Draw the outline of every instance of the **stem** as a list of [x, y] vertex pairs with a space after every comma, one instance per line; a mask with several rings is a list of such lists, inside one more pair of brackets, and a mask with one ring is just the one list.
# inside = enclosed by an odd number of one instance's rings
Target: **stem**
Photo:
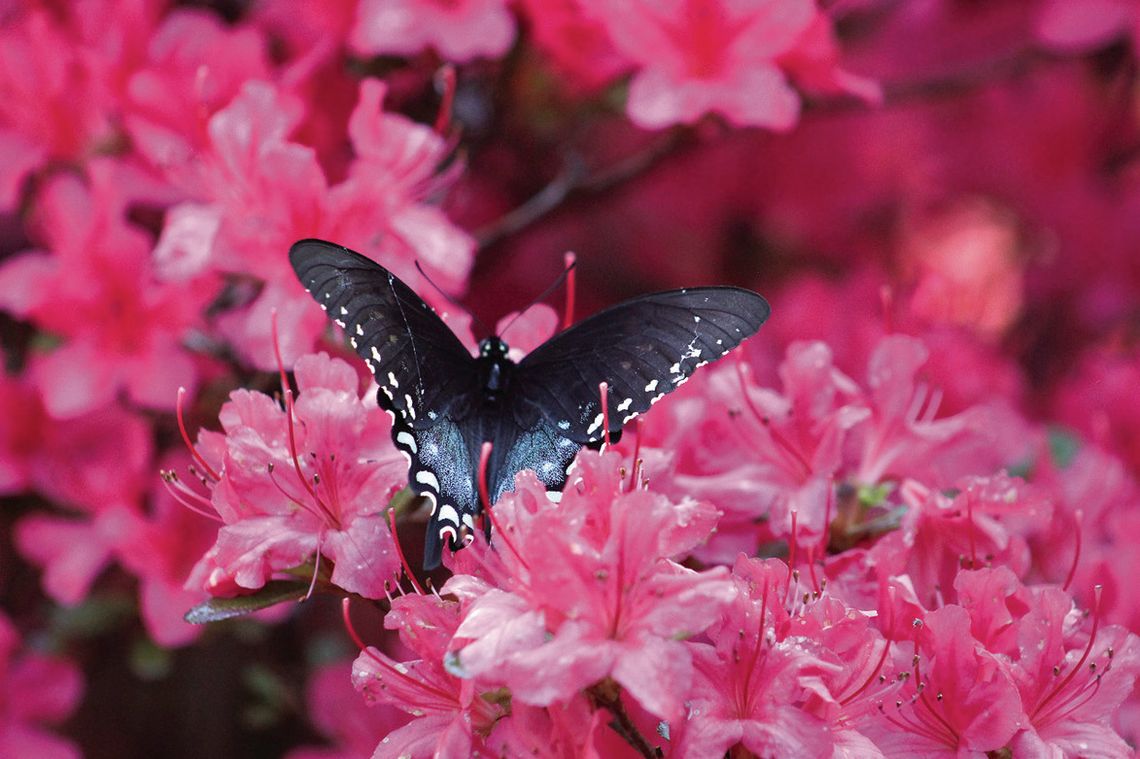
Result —
[[608, 678], [587, 689], [587, 696], [596, 707], [605, 708], [614, 717], [609, 726], [646, 759], [659, 759], [662, 755], [659, 749], [652, 746], [640, 733], [625, 710], [620, 698], [621, 692], [620, 685]]

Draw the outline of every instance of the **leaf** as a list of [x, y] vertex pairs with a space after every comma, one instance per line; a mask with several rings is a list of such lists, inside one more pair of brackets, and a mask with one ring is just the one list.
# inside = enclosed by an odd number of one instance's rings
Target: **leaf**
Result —
[[309, 583], [298, 581], [277, 580], [269, 582], [255, 593], [231, 598], [215, 598], [192, 607], [183, 618], [191, 624], [203, 624], [220, 621], [244, 615], [287, 601], [298, 601], [308, 593]]

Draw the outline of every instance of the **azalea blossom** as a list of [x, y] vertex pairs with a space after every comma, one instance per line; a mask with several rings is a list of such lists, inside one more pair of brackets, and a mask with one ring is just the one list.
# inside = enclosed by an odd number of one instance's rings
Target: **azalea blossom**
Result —
[[303, 357], [296, 365], [297, 400], [283, 408], [267, 395], [243, 390], [235, 391], [220, 414], [224, 433], [204, 431], [199, 434], [199, 461], [210, 490], [209, 503], [224, 523], [212, 548], [201, 558], [187, 582], [189, 588], [201, 587], [215, 595], [262, 587], [271, 578], [315, 558], [314, 581], [323, 557], [333, 563], [329, 581], [345, 590], [374, 598], [382, 597], [400, 569], [385, 511], [389, 498], [406, 483], [406, 462], [391, 443], [388, 420], [375, 403], [371, 392], [360, 395], [358, 374], [343, 361], [320, 354]]
[[0, 614], [0, 682], [3, 686], [0, 713], [0, 748], [6, 756], [35, 756], [47, 759], [78, 759], [82, 754], [75, 744], [46, 730], [45, 725], [61, 722], [72, 713], [82, 696], [83, 680], [78, 668], [67, 660], [35, 653], [23, 647], [19, 634], [7, 616]]
[[182, 343], [201, 322], [201, 311], [216, 289], [208, 278], [189, 279], [176, 283], [160, 283], [153, 267], [147, 237], [123, 218], [137, 177], [111, 162], [92, 165], [90, 183], [63, 175], [47, 183], [36, 202], [37, 222], [46, 249], [26, 252], [4, 262], [0, 270], [0, 307], [58, 336], [62, 344], [33, 358], [32, 375], [41, 388], [45, 408], [56, 418], [73, 417], [108, 405], [123, 391], [135, 403], [146, 407], [171, 409], [178, 386], [195, 387], [199, 368]]
[[503, 684], [522, 702], [544, 706], [567, 699], [579, 690], [612, 676], [647, 710], [665, 719], [680, 717], [683, 705], [677, 695], [686, 691], [692, 676], [689, 654], [679, 640], [701, 632], [733, 595], [723, 571], [692, 572], [668, 559], [688, 551], [706, 537], [717, 513], [708, 505], [690, 501], [672, 505], [666, 497], [637, 488], [624, 494], [617, 455], [582, 453], [565, 495], [555, 508], [548, 505], [544, 487], [530, 474], [519, 475], [515, 493], [498, 501], [496, 515], [504, 526], [505, 553], [490, 566], [503, 562], [500, 589], [474, 576], [456, 576], [443, 590], [455, 593], [464, 604], [463, 621], [456, 630], [455, 668], [465, 676]]
[[812, 0], [758, 0], [742, 3], [702, 0], [600, 2], [581, 0], [606, 29], [615, 47], [640, 68], [631, 83], [627, 111], [632, 121], [645, 128], [659, 128], [674, 123], [691, 123], [707, 112], [718, 112], [734, 124], [763, 126], [781, 130], [790, 128], [799, 116], [800, 102], [779, 63], [782, 56], [810, 80], [820, 74], [813, 69], [814, 52], [796, 50], [802, 40], [811, 46], [826, 35], [826, 23]]
[[434, 48], [446, 59], [461, 62], [481, 56], [499, 57], [506, 53], [515, 37], [515, 22], [504, 0], [461, 0], [457, 2], [441, 0], [360, 0], [356, 21], [350, 36], [351, 45], [360, 53], [410, 55], [429, 47]]

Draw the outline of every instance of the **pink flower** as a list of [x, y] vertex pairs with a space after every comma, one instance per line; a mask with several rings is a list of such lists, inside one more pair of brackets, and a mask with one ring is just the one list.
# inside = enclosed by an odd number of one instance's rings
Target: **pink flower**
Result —
[[[423, 202], [426, 195], [438, 191], [448, 178], [435, 175], [439, 164], [447, 157], [447, 143], [432, 130], [381, 108], [386, 89], [380, 81], [362, 80], [358, 103], [348, 125], [355, 156], [345, 180], [331, 187], [314, 149], [290, 138], [305, 113], [305, 103], [287, 91], [264, 82], [247, 82], [232, 102], [209, 119], [210, 151], [187, 166], [173, 166], [170, 171], [196, 199], [174, 207], [158, 244], [155, 256], [177, 271], [196, 271], [207, 268], [246, 275], [266, 283], [256, 300], [219, 316], [218, 326], [252, 364], [268, 370], [275, 366], [274, 346], [270, 333], [270, 312], [277, 310], [281, 339], [279, 346], [287, 364], [311, 349], [328, 322], [300, 287], [285, 254], [295, 240], [314, 236], [334, 240], [374, 258], [406, 282], [420, 279], [413, 265], [417, 258], [441, 288], [452, 293], [463, 287], [475, 242], [449, 222], [439, 209]], [[450, 305], [427, 286], [418, 289], [427, 300], [443, 308]]]
[[1018, 689], [1027, 716], [1012, 746], [1015, 754], [1046, 756], [1090, 755], [1125, 758], [1133, 753], [1108, 720], [1130, 694], [1140, 671], [1140, 639], [1120, 627], [1101, 627], [1099, 596], [1094, 602], [1092, 629], [1086, 634], [1069, 595], [1057, 587], [1023, 587], [1009, 570], [1001, 568], [962, 572], [955, 582], [961, 602], [969, 611], [973, 635], [991, 651], [1009, 657], [1009, 672]]
[[432, 47], [445, 59], [457, 62], [466, 62], [478, 57], [502, 57], [510, 48], [515, 38], [515, 23], [505, 0], [360, 0], [355, 25], [348, 40], [355, 51], [366, 55], [389, 54], [408, 56]]
[[459, 596], [465, 607], [453, 648], [456, 671], [480, 681], [505, 685], [520, 702], [543, 706], [568, 700], [580, 690], [611, 676], [646, 710], [665, 719], [679, 718], [691, 677], [690, 655], [681, 640], [703, 631], [733, 594], [723, 569], [697, 573], [668, 560], [685, 553], [706, 537], [718, 514], [712, 507], [690, 500], [677, 503], [641, 488], [625, 493], [617, 455], [582, 452], [559, 504], [552, 505], [534, 474], [521, 473], [514, 494], [505, 496], [493, 507], [500, 526], [499, 555], [485, 559], [503, 585], [499, 589], [473, 577], [457, 575], [444, 587]]
[[721, 756], [738, 743], [760, 757], [830, 756], [833, 739], [828, 721], [813, 711], [823, 704], [835, 704], [826, 682], [842, 668], [824, 660], [822, 649], [806, 638], [784, 637], [782, 629], [788, 618], [784, 608], [789, 570], [784, 562], [748, 560], [741, 556], [734, 569], [735, 601], [708, 633], [713, 644], [689, 643], [694, 663], [694, 685], [687, 700], [688, 713], [676, 755], [680, 757]]
[[165, 4], [152, 0], [111, 0], [95, 3], [70, 3], [55, 8], [39, 3], [21, 3], [5, 5], [0, 33], [0, 90], [6, 94], [0, 106], [0, 207], [9, 207], [23, 178], [48, 159], [79, 166], [101, 155], [122, 153], [123, 141], [119, 125], [127, 79], [143, 59], [146, 46]]
[[900, 667], [900, 671], [909, 674], [891, 702], [882, 703], [880, 710], [863, 721], [858, 727], [888, 756], [963, 756], [967, 752], [995, 751], [1007, 745], [1024, 722], [1024, 712], [1018, 692], [1003, 662], [972, 636], [968, 611], [960, 606], [947, 606], [927, 614], [918, 630], [915, 656]]
[[900, 489], [901, 499], [907, 510], [898, 529], [884, 536], [870, 549], [882, 578], [905, 574], [913, 584], [920, 601], [928, 606], [936, 606], [939, 599], [953, 600], [954, 579], [961, 568], [975, 568], [995, 563], [1007, 566], [1017, 575], [1023, 575], [1029, 567], [1029, 551], [1025, 536], [1049, 520], [1052, 506], [1022, 481], [1002, 475], [985, 478], [972, 478], [959, 483], [960, 491], [953, 499], [913, 481], [904, 482]]
[[71, 31], [57, 23], [48, 9], [27, 7], [0, 27], [0, 90], [6, 94], [0, 103], [0, 140], [7, 149], [30, 146], [31, 152], [25, 160], [13, 161], [6, 151], [4, 167], [8, 172], [0, 183], [10, 190], [18, 185], [24, 174], [48, 156], [75, 160], [85, 157], [99, 142], [112, 136], [107, 103], [94, 96], [94, 83], [83, 61], [83, 53]]
[[712, 110], [736, 124], [788, 129], [797, 121], [800, 101], [775, 60], [792, 49], [818, 13], [810, 0], [751, 0], [734, 4], [720, 0], [670, 0], [661, 3], [644, 0], [603, 1], [581, 0], [607, 30], [616, 48], [641, 67], [631, 83], [627, 111], [631, 119], [642, 128], [660, 128], [675, 123], [691, 123]]
[[846, 72], [839, 65], [840, 50], [831, 19], [825, 13], [817, 12], [812, 22], [801, 35], [794, 47], [779, 57], [778, 63], [798, 85], [806, 90], [825, 94], [846, 93], [862, 99], [871, 105], [879, 105], [883, 97], [881, 87], [875, 81]]
[[269, 79], [269, 69], [265, 41], [257, 31], [247, 26], [229, 26], [214, 14], [175, 7], [147, 39], [145, 60], [127, 81], [124, 123], [136, 149], [154, 165], [168, 170], [181, 167], [194, 159], [194, 154], [207, 149], [209, 140], [207, 128], [210, 117], [229, 103], [247, 81]]
[[1140, 8], [1135, 0], [1046, 0], [1040, 14], [1036, 32], [1040, 41], [1050, 48], [1067, 53], [1085, 53], [1106, 45], [1118, 38], [1130, 33], [1140, 38]]
[[593, 708], [585, 696], [579, 696], [564, 704], [558, 704], [543, 708], [529, 706], [520, 702], [512, 702], [510, 717], [499, 720], [487, 741], [488, 747], [502, 756], [540, 756], [561, 759], [600, 758], [631, 759], [642, 755], [606, 725], [610, 718], [606, 710]]
[[0, 449], [1, 468], [9, 471], [11, 492], [32, 489], [62, 507], [79, 513], [65, 516], [39, 511], [30, 512], [16, 523], [15, 543], [23, 557], [44, 570], [42, 581], [48, 595], [60, 603], [75, 604], [85, 597], [92, 583], [111, 560], [120, 543], [125, 523], [137, 512], [153, 475], [152, 463], [153, 447], [150, 430], [143, 419], [114, 405], [70, 420], [55, 420], [45, 413], [39, 395], [24, 383], [0, 382], [5, 402], [18, 404], [18, 409], [9, 407], [4, 428], [15, 448], [8, 451]]
[[219, 415], [225, 433], [201, 432], [199, 445], [208, 459], [222, 458], [220, 468], [206, 474], [211, 480], [211, 504], [225, 523], [213, 548], [198, 562], [187, 587], [201, 586], [215, 596], [259, 588], [275, 575], [307, 562], [316, 553], [334, 562], [330, 583], [370, 598], [382, 598], [400, 566], [385, 514], [391, 495], [406, 485], [406, 461], [390, 442], [389, 421], [367, 390], [361, 398], [357, 373], [346, 363], [323, 354], [302, 357], [294, 367], [299, 396], [291, 407], [294, 419], [267, 395], [243, 390], [234, 391]]
[[[1140, 571], [1140, 553], [1132, 548], [1131, 537], [1140, 526], [1140, 485], [1128, 467], [1118, 458], [1092, 445], [1078, 442], [1056, 432], [1053, 443], [1057, 451], [1042, 451], [1034, 467], [1033, 480], [1055, 503], [1054, 517], [1031, 539], [1035, 569], [1045, 580], [1057, 583], [1065, 582], [1079, 603], [1090, 609], [1094, 604], [1093, 587], [1102, 586], [1099, 610], [1106, 620], [1140, 631], [1140, 586], [1133, 580]], [[1063, 445], [1081, 445], [1075, 452], [1065, 454]]]
[[376, 759], [429, 756], [446, 757], [469, 757], [507, 711], [494, 697], [484, 698], [471, 681], [458, 678], [445, 667], [445, 653], [459, 622], [459, 606], [435, 596], [410, 595], [397, 598], [385, 618], [386, 628], [399, 630], [401, 642], [421, 657], [416, 660], [400, 662], [371, 647], [361, 653], [353, 665], [352, 682], [368, 703], [393, 705], [413, 715], [417, 719], [385, 736], [372, 756]]
[[567, 84], [584, 95], [599, 90], [629, 68], [631, 64], [614, 49], [603, 26], [584, 12], [580, 0], [522, 0], [521, 5], [530, 23], [529, 32], [534, 44], [549, 57], [556, 68], [568, 80]]
[[122, 390], [134, 403], [151, 408], [171, 409], [179, 386], [193, 388], [197, 381], [198, 367], [181, 342], [201, 320], [201, 311], [215, 288], [205, 280], [160, 283], [150, 263], [150, 240], [124, 220], [127, 198], [122, 186], [131, 187], [134, 177], [114, 163], [102, 162], [90, 165], [90, 185], [70, 175], [59, 175], [50, 180], [37, 198], [35, 229], [47, 242], [48, 251], [26, 252], [0, 265], [0, 307], [63, 339], [61, 346], [33, 357], [31, 372], [50, 414], [58, 418], [74, 417], [110, 404]]
[[[209, 598], [201, 588], [187, 589], [185, 585], [193, 567], [213, 543], [217, 535], [217, 523], [186, 507], [176, 496], [173, 488], [163, 489], [155, 478], [147, 513], [131, 512], [127, 514], [116, 549], [120, 563], [138, 578], [140, 615], [151, 638], [162, 647], [174, 647], [192, 643], [201, 633], [204, 627], [187, 623], [183, 617], [189, 608]], [[192, 463], [183, 450], [178, 455], [166, 454], [162, 473], [186, 469]]]
[[8, 757], [33, 757], [45, 759], [79, 759], [82, 755], [77, 746], [46, 731], [43, 725], [61, 722], [72, 713], [81, 698], [83, 683], [79, 669], [69, 661], [21, 650], [19, 635], [6, 615], [0, 614], [0, 755]]
[[921, 340], [901, 335], [884, 337], [873, 352], [867, 370], [872, 418], [862, 428], [858, 445], [861, 453], [853, 478], [859, 483], [876, 483], [888, 478], [912, 477], [937, 486], [946, 486], [962, 476], [988, 474], [1017, 462], [1027, 451], [1027, 440], [1003, 434], [1002, 429], [1018, 422], [1000, 404], [976, 406], [949, 417], [936, 419], [941, 399], [938, 390], [919, 380], [919, 369], [928, 360], [929, 352]]
[[1135, 432], [1140, 426], [1140, 410], [1135, 402], [1135, 389], [1140, 383], [1140, 351], [1128, 351], [1094, 348], [1084, 354], [1057, 388], [1053, 401], [1053, 413], [1058, 420], [1080, 431], [1086, 437], [1116, 455], [1130, 467], [1134, 476], [1140, 476], [1140, 437]]
[[999, 340], [1019, 317], [1024, 301], [1024, 259], [1016, 217], [993, 205], [976, 200], [963, 202], [938, 214], [930, 214], [917, 220], [905, 230], [900, 252], [902, 266], [909, 270], [908, 278], [915, 282], [915, 289], [910, 298], [910, 307], [915, 314], [931, 322], [965, 325], [985, 340]]
[[390, 732], [400, 728], [410, 720], [409, 715], [391, 705], [367, 705], [353, 686], [351, 660], [320, 666], [311, 674], [306, 690], [307, 714], [312, 723], [334, 746], [328, 748], [312, 746], [295, 749], [286, 754], [285, 759], [364, 759], [372, 756], [380, 741]]

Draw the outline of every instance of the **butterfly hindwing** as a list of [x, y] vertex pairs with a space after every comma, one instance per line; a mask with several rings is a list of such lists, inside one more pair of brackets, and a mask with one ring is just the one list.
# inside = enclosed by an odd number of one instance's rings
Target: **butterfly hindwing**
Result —
[[[492, 441], [493, 446], [486, 473], [489, 499], [493, 503], [514, 487], [516, 473], [526, 469], [533, 470], [550, 491], [560, 491], [566, 479], [566, 469], [582, 446], [556, 433], [544, 420], [531, 429], [523, 430], [515, 424], [511, 415], [482, 411], [457, 420], [446, 418], [430, 428], [417, 431], [402, 428], [394, 435], [399, 447], [409, 453], [411, 464], [409, 476], [412, 488], [429, 499], [432, 509], [425, 545], [424, 568], [430, 570], [438, 566], [445, 541], [454, 549], [459, 547], [459, 536], [464, 531], [473, 532], [482, 507], [478, 491], [479, 462], [483, 440]], [[484, 521], [484, 529], [489, 528], [489, 522]]]
[[647, 410], [656, 400], [684, 383], [696, 368], [720, 358], [758, 330], [771, 311], [765, 299], [751, 291], [730, 287], [703, 287], [654, 293], [618, 304], [576, 324], [535, 349], [520, 362], [515, 373], [515, 414], [521, 426], [532, 427], [535, 417], [542, 417], [561, 434], [583, 446], [600, 443], [604, 428], [598, 383], [608, 384], [607, 404], [611, 437], [619, 434], [624, 423]]
[[303, 286], [348, 336], [351, 345], [369, 367], [380, 388], [379, 404], [415, 429], [427, 427], [458, 403], [472, 403], [478, 390], [474, 359], [452, 331], [414, 291], [390, 272], [364, 256], [335, 244], [308, 238], [292, 245], [289, 258]]
[[461, 422], [443, 416], [431, 427], [415, 430], [396, 419], [393, 437], [398, 448], [409, 455], [409, 486], [418, 494], [428, 499], [431, 511], [426, 533], [424, 563], [425, 570], [432, 570], [440, 564], [444, 541], [457, 549], [464, 526], [469, 531], [474, 530], [480, 506], [476, 480], [477, 454], [473, 449], [474, 434]]

